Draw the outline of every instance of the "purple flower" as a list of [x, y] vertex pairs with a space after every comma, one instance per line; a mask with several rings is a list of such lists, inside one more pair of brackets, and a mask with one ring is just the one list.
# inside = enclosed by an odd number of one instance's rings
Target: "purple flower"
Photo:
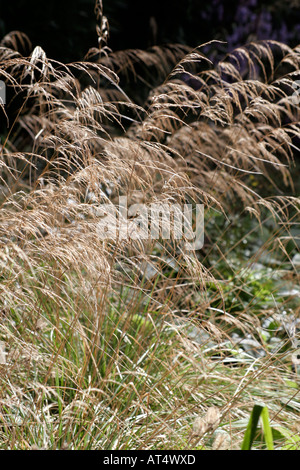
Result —
[[259, 16], [259, 19], [256, 33], [257, 37], [259, 40], [266, 39], [270, 39], [272, 36], [272, 16], [270, 12], [266, 10], [262, 10]]
[[241, 23], [246, 23], [249, 19], [249, 17], [251, 13], [247, 6], [243, 6], [243, 5], [238, 7], [235, 17], [236, 21], [240, 22]]

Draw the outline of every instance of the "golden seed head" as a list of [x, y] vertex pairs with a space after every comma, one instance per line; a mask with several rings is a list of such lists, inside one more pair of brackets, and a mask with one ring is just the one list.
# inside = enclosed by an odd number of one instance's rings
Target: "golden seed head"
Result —
[[220, 412], [218, 408], [214, 407], [210, 407], [207, 411], [205, 416], [204, 419], [205, 422], [208, 430], [215, 428], [219, 425], [220, 421]]
[[205, 422], [201, 417], [197, 417], [194, 422], [193, 425], [193, 434], [196, 436], [202, 436], [206, 431], [206, 427], [207, 427]]
[[229, 434], [225, 431], [220, 431], [216, 433], [215, 438], [213, 442], [212, 449], [215, 450], [228, 450], [230, 447], [231, 442]]
[[219, 425], [220, 421], [220, 412], [218, 408], [214, 407], [209, 407], [204, 417], [197, 417], [194, 422], [193, 427], [193, 434], [199, 436], [201, 436], [210, 431], [214, 429]]

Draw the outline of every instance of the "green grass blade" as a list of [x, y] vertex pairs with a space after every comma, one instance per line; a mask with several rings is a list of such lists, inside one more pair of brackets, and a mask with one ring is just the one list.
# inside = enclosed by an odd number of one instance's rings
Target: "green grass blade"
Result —
[[241, 448], [241, 450], [250, 450], [254, 439], [257, 428], [260, 415], [263, 408], [261, 405], [254, 405], [250, 417], [245, 434], [243, 442]]
[[265, 442], [268, 450], [274, 450], [273, 436], [272, 431], [270, 424], [268, 410], [266, 406], [256, 404], [253, 408], [250, 417], [241, 448], [241, 450], [251, 450], [252, 445], [257, 431], [259, 419], [261, 417], [262, 421], [262, 425], [263, 429]]
[[266, 444], [268, 450], [274, 450], [273, 436], [269, 418], [268, 408], [265, 405], [261, 411], [261, 416], [263, 429], [264, 433], [264, 437]]

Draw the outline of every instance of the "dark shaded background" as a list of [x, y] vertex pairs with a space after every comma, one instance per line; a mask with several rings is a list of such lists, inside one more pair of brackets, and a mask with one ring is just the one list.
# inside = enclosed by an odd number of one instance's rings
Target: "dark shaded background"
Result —
[[[212, 0], [208, 1], [194, 0], [103, 0], [104, 14], [108, 17], [110, 29], [109, 47], [115, 50], [130, 48], [146, 48], [154, 44], [181, 43], [194, 47], [212, 39], [219, 39], [228, 43], [220, 48], [227, 51], [252, 39], [275, 39], [294, 46], [300, 43], [300, 0]], [[0, 38], [14, 29], [28, 34], [33, 46], [40, 45], [49, 57], [65, 62], [82, 60], [89, 48], [97, 46], [96, 19], [94, 12], [94, 0], [4, 0], [0, 1]]]

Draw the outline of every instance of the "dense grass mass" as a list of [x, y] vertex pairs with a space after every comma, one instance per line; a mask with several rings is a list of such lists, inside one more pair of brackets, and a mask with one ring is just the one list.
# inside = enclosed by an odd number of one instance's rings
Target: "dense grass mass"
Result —
[[[113, 52], [106, 46], [106, 32], [103, 21], [99, 32], [99, 48], [89, 51], [85, 62], [65, 64], [50, 59], [38, 45], [27, 58], [20, 54], [20, 45], [31, 45], [24, 34], [13, 32], [2, 40], [0, 48], [0, 78], [7, 84], [7, 105], [2, 107], [0, 242], [1, 296], [0, 449], [241, 449], [252, 408], [260, 403], [269, 420], [273, 443], [260, 432], [251, 435], [251, 445], [257, 448], [299, 449], [299, 379], [298, 375], [299, 287], [299, 100], [294, 83], [300, 78], [300, 46], [293, 49], [274, 40], [247, 44], [213, 64], [203, 53], [203, 46], [193, 49], [179, 45]], [[205, 204], [205, 246], [192, 252], [172, 232], [169, 239], [99, 238], [98, 225], [103, 203], [115, 207], [120, 196], [127, 196], [129, 203]]]

